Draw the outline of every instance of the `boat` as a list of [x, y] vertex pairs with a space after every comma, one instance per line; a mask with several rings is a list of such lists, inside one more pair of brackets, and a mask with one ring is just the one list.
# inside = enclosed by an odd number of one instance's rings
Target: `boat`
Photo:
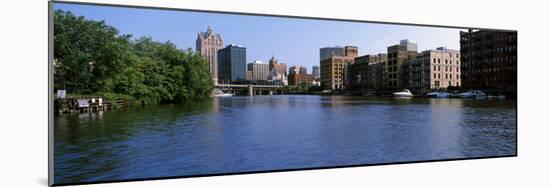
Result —
[[506, 95], [499, 94], [497, 95], [490, 95], [489, 94], [488, 99], [506, 99]]
[[406, 89], [402, 89], [404, 90], [398, 92], [394, 92], [393, 95], [395, 97], [413, 97], [413, 94], [409, 91], [411, 90]]
[[217, 89], [215, 89], [213, 93], [213, 96], [216, 97], [229, 97], [234, 95], [231, 93], [225, 93], [221, 90]]
[[229, 97], [234, 95], [230, 93], [229, 93], [218, 93], [213, 95], [216, 97]]
[[487, 98], [487, 94], [482, 91], [478, 90], [472, 90], [464, 92], [455, 95], [458, 97], [463, 98], [475, 98], [480, 99]]
[[447, 98], [451, 96], [453, 94], [443, 91], [435, 91], [433, 92], [428, 93], [427, 92], [426, 97], [435, 98]]

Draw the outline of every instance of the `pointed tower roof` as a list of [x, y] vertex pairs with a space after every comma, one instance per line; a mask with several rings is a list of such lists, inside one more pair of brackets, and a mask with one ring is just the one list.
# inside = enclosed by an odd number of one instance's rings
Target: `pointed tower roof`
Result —
[[199, 32], [199, 37], [204, 38], [202, 39], [207, 38], [213, 35], [216, 36], [216, 37], [221, 39], [221, 36], [217, 33], [214, 32], [210, 26], [209, 27], [208, 25], [207, 30], [206, 32]]

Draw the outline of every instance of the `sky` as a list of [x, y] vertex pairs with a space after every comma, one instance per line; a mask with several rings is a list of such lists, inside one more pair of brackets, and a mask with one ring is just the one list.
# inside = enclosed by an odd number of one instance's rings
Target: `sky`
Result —
[[54, 3], [54, 9], [69, 11], [76, 15], [99, 21], [103, 20], [108, 24], [118, 29], [120, 34], [131, 34], [134, 39], [144, 36], [151, 36], [153, 40], [161, 42], [171, 41], [180, 49], [192, 48], [194, 51], [198, 32], [206, 32], [209, 25], [215, 32], [220, 33], [225, 45], [236, 44], [246, 47], [247, 63], [257, 60], [267, 62], [273, 56], [278, 59], [280, 63], [286, 63], [288, 67], [295, 65], [305, 66], [310, 73], [313, 65], [319, 65], [319, 49], [323, 47], [344, 46], [350, 45], [358, 47], [359, 55], [386, 53], [387, 47], [393, 45], [398, 44], [400, 40], [407, 39], [418, 44], [418, 51], [433, 49], [444, 46], [450, 49], [459, 50], [459, 29], [367, 23], [304, 19], [257, 16], [181, 11], [147, 9], [55, 3]]

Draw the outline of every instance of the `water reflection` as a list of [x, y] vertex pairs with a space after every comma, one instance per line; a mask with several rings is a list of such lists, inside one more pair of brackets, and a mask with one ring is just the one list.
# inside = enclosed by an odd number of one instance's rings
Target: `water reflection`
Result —
[[466, 100], [458, 99], [402, 99], [367, 97], [327, 96], [289, 96], [276, 95], [268, 96], [216, 98], [180, 105], [160, 105], [89, 114], [55, 116], [55, 182], [57, 183], [189, 175], [344, 165], [489, 156], [514, 155], [516, 142], [515, 115], [515, 101]]

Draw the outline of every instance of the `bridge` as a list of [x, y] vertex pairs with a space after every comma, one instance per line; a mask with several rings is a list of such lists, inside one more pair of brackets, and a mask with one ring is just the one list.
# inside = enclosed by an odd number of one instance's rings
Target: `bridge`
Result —
[[216, 87], [214, 88], [219, 89], [227, 93], [231, 93], [235, 94], [239, 92], [247, 91], [247, 94], [251, 96], [256, 95], [260, 95], [265, 94], [272, 95], [275, 93], [283, 94], [286, 88], [282, 85], [266, 85], [244, 84], [218, 84], [214, 86]]

